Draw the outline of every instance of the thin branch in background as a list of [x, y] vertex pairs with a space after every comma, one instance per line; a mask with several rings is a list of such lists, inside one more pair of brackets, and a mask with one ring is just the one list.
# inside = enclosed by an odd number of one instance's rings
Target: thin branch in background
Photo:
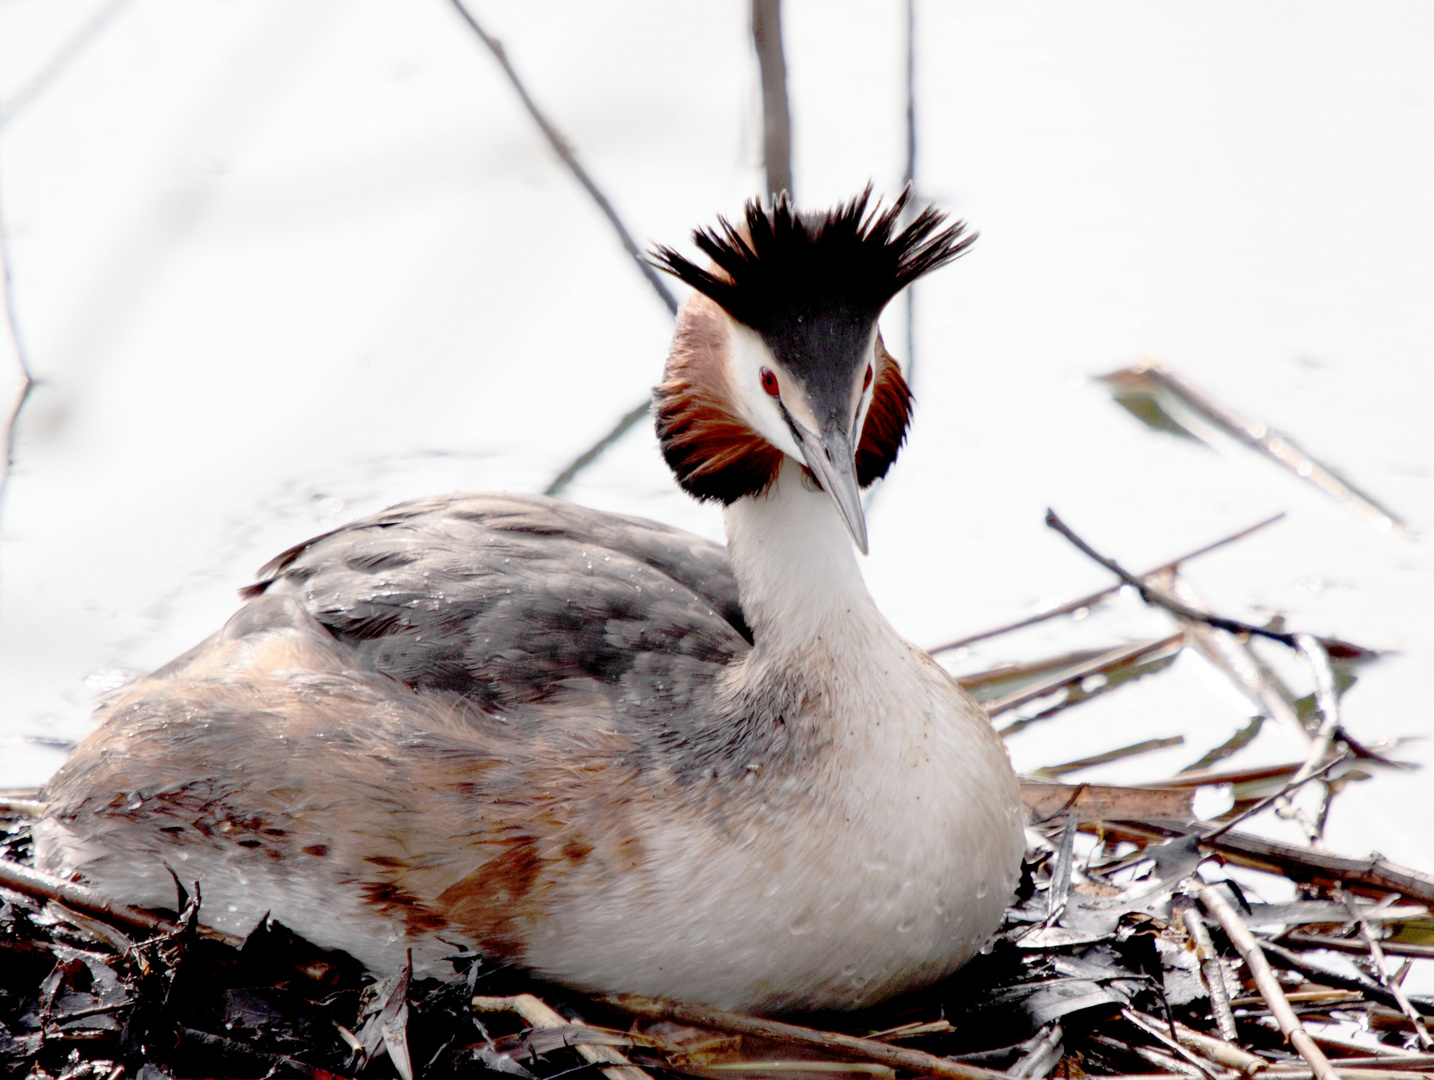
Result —
[[[781, 27], [780, 0], [752, 0], [752, 31], [760, 68], [764, 119], [764, 159], [769, 193], [792, 192], [791, 131]], [[614, 226], [624, 245], [675, 317], [679, 304], [638, 248], [611, 206], [578, 162], [558, 132], [537, 108], [511, 66], [501, 44], [484, 31], [461, 0], [451, 0], [467, 22], [494, 53], [535, 121], [558, 153]], [[607, 433], [571, 461], [544, 490], [544, 495], [557, 496], [581, 473], [649, 413], [650, 403], [645, 400], [624, 414]]]
[[57, 79], [129, 0], [109, 0], [60, 46], [34, 77], [7, 100], [0, 104], [0, 131]]
[[[561, 134], [536, 105], [511, 63], [501, 42], [486, 32], [462, 0], [451, 0], [454, 8], [494, 55], [528, 112], [558, 156], [593, 200], [615, 231], [621, 243], [671, 315], [675, 316], [680, 305], [653, 265], [648, 261], [610, 202], [581, 164]], [[577, 474], [589, 465], [647, 415], [649, 402], [645, 400], [624, 414], [608, 432], [561, 470], [544, 492], [548, 496], [558, 496]]]
[[15, 434], [20, 413], [33, 391], [34, 382], [18, 320], [14, 297], [12, 267], [2, 203], [0, 206], [0, 304], [4, 307], [5, 322], [14, 366], [19, 376], [19, 387], [4, 424], [4, 453], [3, 470], [0, 474], [0, 512], [3, 512], [3, 501], [14, 464]]
[[[913, 193], [912, 203], [916, 202], [917, 139], [916, 116], [915, 67], [915, 0], [906, 0], [905, 10], [906, 20], [906, 65], [905, 69], [906, 97], [905, 121], [906, 125], [906, 162], [902, 184]], [[908, 386], [914, 387], [914, 376], [916, 364], [916, 282], [907, 287], [905, 300], [906, 334], [906, 367], [905, 376]]]
[[542, 494], [557, 497], [579, 473], [591, 464], [638, 422], [650, 412], [650, 401], [645, 400], [623, 416], [611, 430], [576, 458], [556, 476]]
[[758, 59], [763, 107], [763, 155], [768, 195], [773, 197], [785, 191], [795, 200], [791, 159], [791, 128], [781, 21], [781, 0], [752, 0], [751, 15], [753, 39]]
[[538, 108], [514, 69], [501, 42], [487, 33], [461, 0], [452, 0], [453, 6], [495, 56], [526, 109], [554, 150], [605, 216], [633, 261], [671, 314], [675, 315], [679, 305], [656, 269], [650, 264], [609, 201], [578, 160], [562, 135]]
[[[1123, 588], [1123, 584], [1114, 585], [1032, 616], [985, 631], [947, 642], [928, 650], [933, 655], [967, 646], [974, 643], [1031, 626], [1056, 617], [1088, 608]], [[1139, 577], [1148, 578], [1177, 569], [1183, 563], [1238, 541], [1283, 519], [1286, 515], [1282, 512], [1253, 525], [1189, 552], [1145, 572]]]

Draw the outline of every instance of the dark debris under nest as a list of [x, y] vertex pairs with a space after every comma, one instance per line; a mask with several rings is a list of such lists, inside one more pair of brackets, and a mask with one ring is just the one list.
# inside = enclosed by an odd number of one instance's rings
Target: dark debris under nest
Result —
[[[639, 999], [591, 999], [455, 951], [453, 981], [390, 979], [378, 984], [348, 955], [319, 949], [270, 919], [237, 944], [200, 929], [202, 901], [180, 894], [181, 911], [137, 928], [130, 914], [53, 880], [60, 893], [11, 879], [0, 886], [0, 1069], [10, 1076], [95, 1077], [450, 1077], [485, 1071], [540, 1078], [601, 1069], [612, 1080], [668, 1075], [723, 1077], [939, 1076], [974, 1079], [1165, 1074], [1220, 1080], [1262, 1072], [1271, 1078], [1311, 1076], [1312, 1065], [1282, 1034], [1268, 986], [1259, 985], [1216, 907], [1252, 931], [1304, 1033], [1344, 1078], [1434, 1076], [1434, 1059], [1421, 1016], [1434, 1016], [1434, 1003], [1400, 992], [1401, 964], [1434, 954], [1434, 923], [1423, 906], [1434, 898], [1434, 879], [1375, 859], [1349, 860], [1232, 831], [1218, 835], [1188, 814], [1189, 791], [1026, 783], [1032, 841], [1018, 895], [991, 947], [951, 979], [912, 997], [860, 1014], [799, 1017], [800, 1026]], [[1277, 875], [1299, 886], [1293, 903], [1260, 903], [1220, 870], [1230, 863]], [[3, 821], [5, 867], [12, 879], [29, 858], [29, 825], [13, 816]]]

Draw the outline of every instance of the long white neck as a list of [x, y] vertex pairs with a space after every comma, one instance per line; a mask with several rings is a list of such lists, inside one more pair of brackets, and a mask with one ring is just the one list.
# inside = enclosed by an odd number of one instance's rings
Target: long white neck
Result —
[[810, 653], [861, 653], [874, 638], [894, 635], [866, 589], [849, 535], [830, 497], [816, 486], [796, 461], [786, 456], [777, 480], [764, 496], [741, 498], [724, 511], [729, 555], [737, 579], [744, 615], [754, 634], [756, 650], [767, 657], [798, 654], [810, 660]]

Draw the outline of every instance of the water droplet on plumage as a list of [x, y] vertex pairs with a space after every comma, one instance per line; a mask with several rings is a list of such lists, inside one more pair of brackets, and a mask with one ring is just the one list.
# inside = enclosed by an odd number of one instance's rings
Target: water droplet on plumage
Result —
[[986, 877], [982, 876], [978, 881], [976, 888], [975, 894], [978, 899], [986, 897], [989, 891], [989, 884]]

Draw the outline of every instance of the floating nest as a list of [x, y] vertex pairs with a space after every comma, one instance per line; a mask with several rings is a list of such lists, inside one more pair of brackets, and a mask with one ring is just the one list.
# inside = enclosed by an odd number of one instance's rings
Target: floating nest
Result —
[[[1375, 858], [1347, 858], [1325, 851], [1321, 836], [1330, 801], [1346, 782], [1395, 763], [1353, 739], [1339, 724], [1339, 696], [1369, 649], [1208, 616], [1179, 575], [1180, 559], [1137, 577], [1097, 554], [1057, 522], [1057, 527], [1176, 621], [1174, 635], [970, 675], [961, 679], [1008, 733], [1167, 667], [1184, 647], [1199, 650], [1266, 714], [1295, 725], [1309, 736], [1309, 758], [1282, 766], [1219, 772], [1218, 765], [1259, 735], [1260, 719], [1163, 784], [1129, 787], [1061, 784], [1068, 772], [1160, 748], [1172, 740], [1154, 740], [1046, 769], [1023, 782], [1029, 842], [1021, 882], [1000, 930], [976, 959], [944, 983], [867, 1012], [763, 1019], [637, 997], [585, 997], [455, 948], [451, 980], [414, 979], [407, 973], [377, 982], [351, 956], [318, 948], [269, 918], [239, 941], [203, 928], [203, 897], [178, 882], [173, 911], [142, 911], [32, 869], [29, 821], [42, 809], [31, 792], [0, 796], [0, 1070], [12, 1076], [162, 1080], [166, 1077], [449, 1077], [491, 1072], [541, 1080], [598, 1069], [609, 1080], [678, 1076], [747, 1080], [938, 1077], [948, 1080], [1035, 1080], [1089, 1076], [1381, 1080], [1434, 1076], [1433, 1001], [1406, 994], [1400, 985], [1415, 958], [1434, 958], [1434, 877]], [[1248, 647], [1261, 634], [1296, 650], [1312, 670], [1314, 693], [1298, 698]], [[1302, 825], [1308, 844], [1278, 843], [1240, 827], [1268, 809]], [[1197, 788], [1230, 786], [1235, 804], [1216, 821], [1201, 821], [1191, 805]], [[950, 644], [953, 648], [1101, 602], [1109, 589], [1039, 616]], [[1311, 788], [1323, 793], [1312, 814], [1293, 800]], [[1250, 534], [1250, 529], [1191, 553], [1187, 559]]]
[[[0, 867], [0, 1066], [13, 1076], [98, 1077], [467, 1077], [484, 1070], [540, 1079], [599, 1068], [612, 1080], [669, 1074], [702, 1077], [935, 1076], [976, 1080], [1165, 1074], [1221, 1080], [1243, 1076], [1400, 1079], [1434, 1074], [1423, 1017], [1434, 1016], [1434, 1001], [1408, 997], [1400, 990], [1401, 967], [1412, 957], [1434, 957], [1434, 878], [1377, 859], [1349, 859], [1199, 822], [1189, 810], [1192, 787], [1122, 788], [1026, 782], [1031, 841], [1020, 888], [999, 933], [974, 961], [945, 983], [869, 1012], [771, 1021], [643, 998], [587, 998], [455, 949], [451, 982], [396, 977], [376, 983], [351, 956], [318, 948], [268, 919], [240, 942], [202, 929], [202, 898], [177, 891], [177, 912], [140, 912], [28, 868], [29, 831], [22, 799], [9, 801]], [[1294, 902], [1261, 904], [1222, 869], [1233, 866], [1283, 878], [1297, 890]]]

